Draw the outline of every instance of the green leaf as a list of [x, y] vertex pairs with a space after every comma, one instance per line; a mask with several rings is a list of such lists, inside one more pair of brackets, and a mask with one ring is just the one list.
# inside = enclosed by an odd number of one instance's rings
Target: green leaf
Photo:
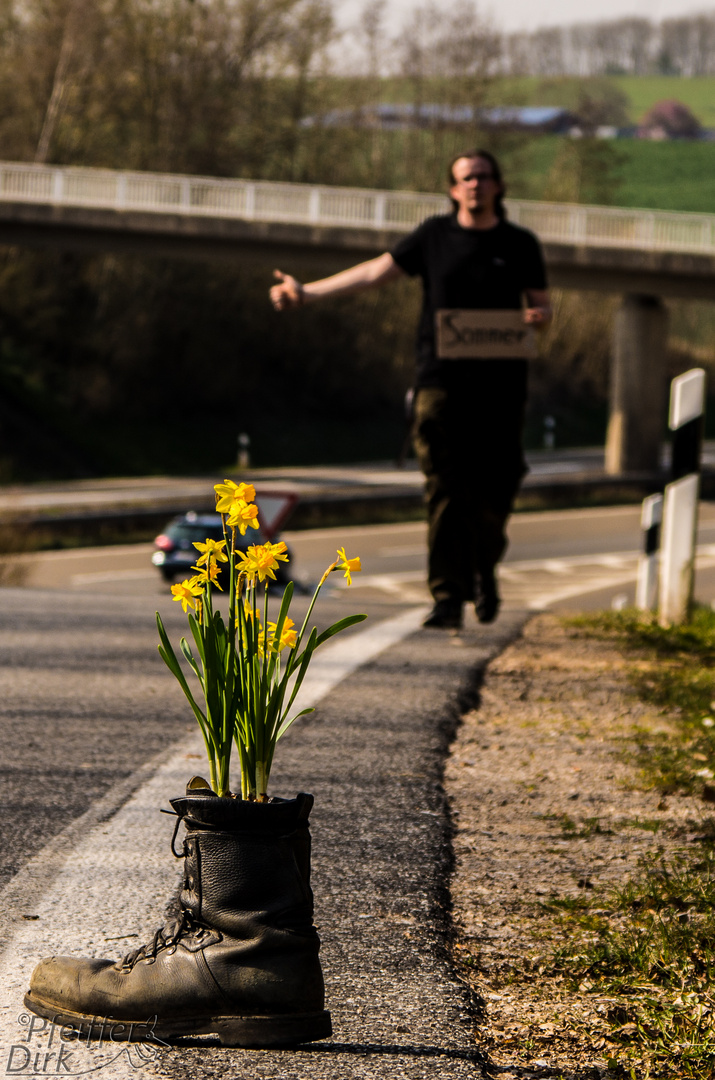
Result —
[[199, 679], [201, 680], [201, 674], [188, 644], [185, 638], [180, 639], [180, 647], [183, 654], [192, 669]]
[[206, 661], [204, 640], [203, 633], [203, 629], [193, 615], [189, 612], [188, 617], [189, 625], [202, 663], [206, 669]]
[[314, 626], [311, 631], [309, 639], [305, 649], [301, 656], [294, 666], [287, 666], [282, 682], [287, 684], [288, 679], [292, 676], [294, 671], [297, 671], [290, 698], [286, 707], [286, 712], [290, 709], [297, 694], [304, 678], [313, 653], [316, 646], [317, 634], [317, 630]]
[[333, 624], [318, 637], [315, 643], [316, 648], [331, 637], [339, 633], [348, 627], [359, 623], [363, 621], [367, 618], [367, 614], [355, 614], [346, 617]]
[[[159, 649], [160, 654], [169, 668], [175, 675], [197, 719], [202, 726], [207, 723], [207, 718], [196, 702], [180, 667], [173, 654], [170, 658], [160, 644]], [[177, 667], [175, 671], [170, 661], [172, 658]]]
[[298, 713], [290, 719], [285, 721], [280, 728], [277, 735], [276, 740], [280, 738], [299, 717], [309, 714], [316, 710], [312, 707], [311, 708], [307, 708]]

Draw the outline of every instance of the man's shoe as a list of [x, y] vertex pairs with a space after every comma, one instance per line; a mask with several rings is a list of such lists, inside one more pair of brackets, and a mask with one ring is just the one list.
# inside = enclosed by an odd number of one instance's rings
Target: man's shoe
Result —
[[449, 599], [436, 601], [432, 611], [422, 624], [424, 628], [458, 629], [462, 627], [462, 602]]
[[479, 623], [491, 623], [497, 616], [500, 605], [500, 600], [493, 568], [480, 572], [478, 593], [475, 603], [475, 609]]

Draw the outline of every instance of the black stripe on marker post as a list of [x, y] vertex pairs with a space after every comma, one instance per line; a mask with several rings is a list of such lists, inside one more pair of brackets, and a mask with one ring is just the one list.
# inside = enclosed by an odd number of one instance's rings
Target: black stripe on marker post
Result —
[[659, 520], [644, 531], [644, 554], [647, 556], [653, 555], [658, 551], [660, 539], [660, 524]]
[[703, 435], [704, 415], [700, 414], [674, 430], [672, 438], [672, 450], [671, 481], [676, 481], [688, 475], [701, 472], [701, 452]]

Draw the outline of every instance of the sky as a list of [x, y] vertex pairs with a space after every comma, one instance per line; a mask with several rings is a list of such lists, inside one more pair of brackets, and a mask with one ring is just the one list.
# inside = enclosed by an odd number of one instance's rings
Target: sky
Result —
[[[497, 28], [507, 32], [536, 29], [543, 26], [572, 24], [578, 22], [593, 22], [635, 15], [649, 18], [654, 21], [707, 10], [715, 12], [715, 4], [690, 0], [598, 0], [592, 5], [575, 5], [573, 0], [499, 0], [498, 4], [490, 0], [477, 5], [482, 15], [491, 15], [491, 20]], [[386, 25], [389, 32], [396, 33], [412, 9], [421, 6], [420, 0], [387, 0]], [[346, 27], [355, 21], [364, 4], [363, 0], [336, 0], [336, 11], [340, 26]]]

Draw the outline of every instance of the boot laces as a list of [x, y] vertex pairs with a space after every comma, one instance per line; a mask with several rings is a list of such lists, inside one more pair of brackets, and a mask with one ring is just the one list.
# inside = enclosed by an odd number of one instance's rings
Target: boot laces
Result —
[[154, 960], [159, 952], [166, 948], [175, 947], [182, 938], [196, 931], [200, 932], [204, 929], [196, 922], [190, 910], [182, 908], [177, 916], [168, 920], [164, 925], [156, 931], [150, 942], [132, 951], [125, 956], [121, 966], [123, 970], [131, 970], [136, 963], [141, 960]]

